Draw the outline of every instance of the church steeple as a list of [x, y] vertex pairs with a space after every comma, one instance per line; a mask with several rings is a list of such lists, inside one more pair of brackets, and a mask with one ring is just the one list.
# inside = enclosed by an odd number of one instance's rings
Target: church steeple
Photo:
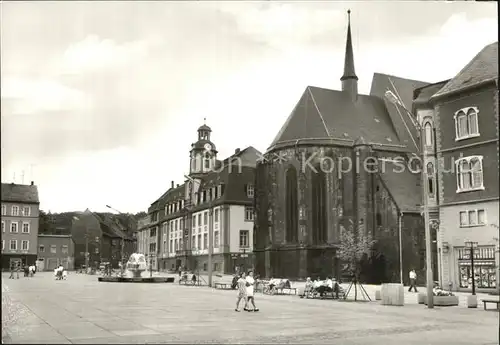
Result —
[[350, 19], [350, 15], [351, 11], [348, 9], [348, 23], [346, 45], [345, 54], [344, 71], [343, 75], [340, 79], [342, 83], [342, 91], [350, 94], [355, 102], [357, 97], [358, 91], [357, 83], [358, 79], [355, 72], [353, 51], [351, 34]]

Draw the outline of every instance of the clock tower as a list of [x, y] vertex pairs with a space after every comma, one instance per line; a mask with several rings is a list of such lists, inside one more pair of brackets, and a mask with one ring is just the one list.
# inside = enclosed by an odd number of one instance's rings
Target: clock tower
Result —
[[198, 128], [198, 141], [192, 144], [190, 155], [190, 176], [195, 177], [198, 175], [205, 174], [215, 169], [217, 151], [215, 145], [211, 142], [210, 138], [211, 134], [211, 128], [204, 123], [201, 127]]

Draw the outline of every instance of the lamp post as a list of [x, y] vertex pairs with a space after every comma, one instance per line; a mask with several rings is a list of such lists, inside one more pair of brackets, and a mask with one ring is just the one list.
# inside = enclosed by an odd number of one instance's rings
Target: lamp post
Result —
[[[89, 255], [90, 257], [89, 249], [88, 230], [87, 224], [85, 222], [85, 232], [84, 236], [85, 240], [85, 273], [89, 272], [88, 271], [89, 265]], [[73, 221], [80, 221], [80, 218], [76, 216], [73, 216]]]
[[420, 148], [417, 149], [420, 153], [421, 163], [421, 172], [422, 184], [424, 188], [423, 197], [423, 211], [425, 232], [426, 250], [426, 270], [427, 304], [429, 309], [434, 307], [433, 302], [433, 283], [432, 260], [431, 246], [430, 225], [429, 209], [427, 200], [428, 184], [428, 179], [427, 172], [425, 168], [424, 152], [423, 129], [414, 118], [414, 115], [407, 109], [399, 98], [393, 92], [388, 90], [385, 94], [385, 98], [396, 106], [400, 106], [408, 114], [411, 121], [419, 133], [420, 141]]
[[471, 266], [472, 286], [472, 294], [473, 296], [476, 295], [475, 290], [475, 281], [474, 262], [474, 256], [476, 249], [478, 245], [478, 242], [469, 241], [465, 241], [465, 245], [470, 251]]
[[[125, 240], [124, 236], [121, 236], [121, 244], [120, 253], [121, 271], [121, 276], [123, 277], [125, 269], [126, 262], [125, 261], [124, 254], [124, 250]], [[114, 208], [109, 205], [106, 205], [106, 207], [122, 215], [127, 215], [123, 213]], [[132, 218], [134, 218], [133, 215]]]

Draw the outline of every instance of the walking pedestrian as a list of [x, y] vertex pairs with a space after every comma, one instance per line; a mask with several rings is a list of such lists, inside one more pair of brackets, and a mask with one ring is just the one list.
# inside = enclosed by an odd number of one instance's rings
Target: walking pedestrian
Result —
[[17, 264], [16, 269], [16, 279], [19, 279], [19, 273], [21, 269], [21, 262], [20, 260]]
[[11, 262], [10, 269], [10, 274], [9, 279], [14, 279], [14, 273], [16, 268], [15, 267], [15, 263], [13, 262]]
[[242, 299], [245, 303], [245, 308], [247, 303], [246, 292], [246, 276], [244, 272], [243, 272], [237, 281], [237, 286], [238, 292], [236, 306], [235, 311], [237, 312], [241, 311], [239, 309], [239, 305]]
[[410, 286], [408, 291], [411, 292], [413, 287], [414, 291], [414, 292], [418, 292], [417, 290], [416, 283], [417, 275], [414, 269], [412, 269], [409, 273], [410, 282]]
[[[251, 312], [252, 311], [257, 312], [260, 310], [256, 307], [255, 303], [254, 294], [254, 289], [255, 281], [253, 277], [253, 271], [249, 271], [247, 276], [245, 280], [246, 280], [246, 296], [247, 296], [244, 310], [247, 311]], [[248, 309], [248, 303], [251, 302], [252, 306], [253, 306], [253, 310]]]

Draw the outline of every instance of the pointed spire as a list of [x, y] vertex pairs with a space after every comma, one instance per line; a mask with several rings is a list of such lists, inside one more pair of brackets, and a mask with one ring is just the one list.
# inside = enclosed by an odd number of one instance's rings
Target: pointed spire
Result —
[[351, 32], [350, 19], [350, 15], [351, 11], [348, 9], [348, 24], [345, 53], [344, 70], [343, 76], [341, 77], [342, 85], [342, 91], [350, 92], [355, 100], [356, 99], [358, 90], [357, 89], [357, 83], [358, 77], [356, 76], [354, 64], [354, 57], [353, 52]]

